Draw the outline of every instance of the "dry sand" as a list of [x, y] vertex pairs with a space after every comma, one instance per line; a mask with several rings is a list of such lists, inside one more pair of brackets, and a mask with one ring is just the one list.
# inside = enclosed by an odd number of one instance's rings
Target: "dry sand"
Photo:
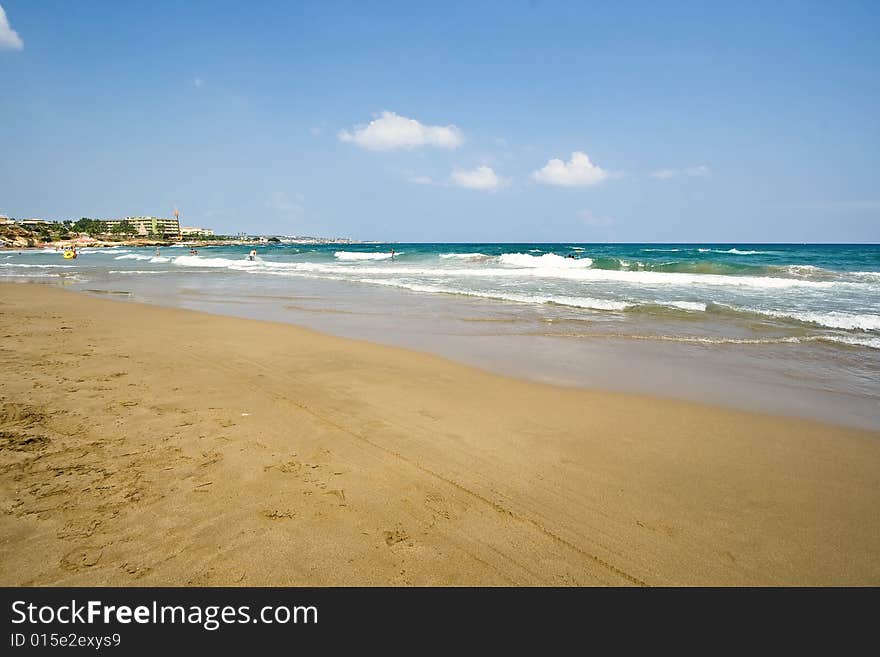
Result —
[[418, 353], [322, 335], [295, 327], [101, 299], [40, 285], [0, 284], [0, 484], [0, 584], [15, 585], [682, 585], [880, 584], [880, 434], [654, 398], [568, 389], [507, 378]]

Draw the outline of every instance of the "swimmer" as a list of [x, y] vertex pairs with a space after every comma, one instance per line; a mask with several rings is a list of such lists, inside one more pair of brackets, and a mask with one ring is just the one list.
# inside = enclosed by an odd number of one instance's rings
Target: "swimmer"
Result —
[[248, 260], [251, 261], [255, 261], [257, 256], [257, 251], [252, 249], [248, 255]]

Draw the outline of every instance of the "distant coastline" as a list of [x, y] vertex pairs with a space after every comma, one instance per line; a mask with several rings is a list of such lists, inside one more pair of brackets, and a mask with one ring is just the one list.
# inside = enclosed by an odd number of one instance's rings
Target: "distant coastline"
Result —
[[60, 222], [42, 222], [36, 225], [22, 224], [6, 218], [5, 222], [0, 224], [0, 247], [10, 249], [45, 248], [62, 248], [72, 246], [95, 248], [123, 246], [124, 247], [157, 247], [179, 245], [194, 246], [272, 244], [299, 244], [310, 245], [333, 244], [361, 244], [365, 242], [348, 238], [334, 237], [261, 235], [240, 234], [236, 235], [214, 235], [212, 230], [207, 234], [193, 233], [139, 236], [74, 230], [75, 224], [66, 225]]

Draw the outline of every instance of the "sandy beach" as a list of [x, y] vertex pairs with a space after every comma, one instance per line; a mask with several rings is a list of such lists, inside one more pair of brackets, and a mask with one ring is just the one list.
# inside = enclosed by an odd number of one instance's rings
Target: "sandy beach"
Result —
[[294, 326], [129, 303], [35, 284], [1, 284], [0, 289], [0, 461], [2, 489], [0, 585], [880, 585], [880, 433], [640, 396], [564, 388], [507, 378], [420, 353], [323, 335]]

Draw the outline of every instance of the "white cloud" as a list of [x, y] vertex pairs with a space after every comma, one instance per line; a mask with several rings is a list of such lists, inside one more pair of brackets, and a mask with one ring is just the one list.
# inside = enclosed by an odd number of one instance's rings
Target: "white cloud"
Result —
[[699, 166], [688, 167], [680, 169], [664, 169], [652, 172], [650, 175], [654, 178], [664, 180], [685, 176], [690, 177], [701, 177], [710, 175], [710, 170], [708, 166], [704, 165], [697, 165]]
[[559, 159], [551, 159], [543, 168], [532, 173], [532, 178], [538, 182], [546, 184], [568, 187], [592, 186], [602, 182], [612, 175], [592, 162], [586, 153], [577, 151], [572, 153], [571, 158], [567, 163]]
[[16, 31], [12, 29], [4, 9], [0, 5], [0, 49], [22, 50], [24, 46], [23, 41]]
[[195, 77], [193, 80], [193, 85], [197, 88], [201, 88], [205, 83], [204, 79], [203, 79], [199, 77]]
[[480, 166], [472, 170], [454, 170], [451, 175], [451, 180], [454, 185], [469, 189], [487, 191], [494, 191], [507, 183], [504, 179], [499, 177], [491, 167], [485, 166]]
[[411, 149], [423, 146], [431, 146], [448, 149], [458, 148], [464, 141], [464, 136], [460, 129], [453, 125], [443, 126], [427, 126], [414, 119], [407, 118], [385, 110], [379, 118], [375, 119], [365, 126], [361, 125], [357, 126], [350, 132], [344, 130], [338, 133], [338, 138], [344, 142], [352, 142], [361, 147], [371, 150]]

